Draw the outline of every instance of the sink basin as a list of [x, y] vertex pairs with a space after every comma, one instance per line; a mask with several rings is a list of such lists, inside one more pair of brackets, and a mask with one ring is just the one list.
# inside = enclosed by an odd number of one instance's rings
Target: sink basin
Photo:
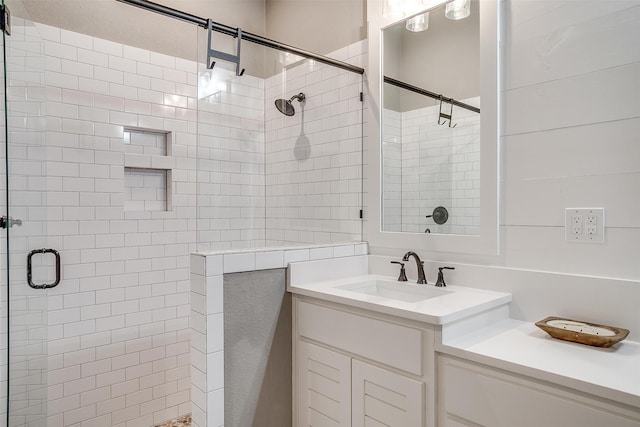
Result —
[[425, 285], [411, 285], [404, 282], [397, 282], [382, 280], [369, 280], [336, 287], [338, 289], [368, 295], [377, 296], [390, 299], [413, 303], [442, 296], [454, 292]]

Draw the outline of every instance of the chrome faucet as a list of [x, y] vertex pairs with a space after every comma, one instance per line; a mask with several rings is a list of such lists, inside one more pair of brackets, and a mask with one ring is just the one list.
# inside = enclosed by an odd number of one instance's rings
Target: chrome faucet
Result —
[[418, 277], [417, 283], [420, 284], [427, 284], [427, 281], [425, 275], [423, 263], [415, 252], [411, 251], [408, 252], [404, 254], [402, 261], [408, 261], [409, 257], [413, 256], [415, 259], [417, 265]]

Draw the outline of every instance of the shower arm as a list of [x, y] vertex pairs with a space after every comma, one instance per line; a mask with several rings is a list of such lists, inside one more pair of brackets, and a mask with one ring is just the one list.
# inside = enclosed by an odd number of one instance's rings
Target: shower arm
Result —
[[289, 101], [290, 102], [291, 102], [295, 99], [296, 99], [301, 103], [306, 100], [306, 98], [305, 94], [301, 92], [301, 93], [298, 94], [291, 97]]
[[[281, 43], [271, 39], [247, 32], [242, 32], [241, 36], [243, 40], [278, 50], [290, 53], [325, 64], [334, 66], [341, 69], [359, 74], [364, 74], [364, 69], [353, 65], [324, 56], [320, 55], [292, 46]], [[146, 0], [116, 0], [116, 1], [157, 13], [172, 18], [196, 25], [205, 29], [209, 29], [209, 20], [175, 9]], [[239, 29], [211, 21], [211, 30], [237, 38]]]

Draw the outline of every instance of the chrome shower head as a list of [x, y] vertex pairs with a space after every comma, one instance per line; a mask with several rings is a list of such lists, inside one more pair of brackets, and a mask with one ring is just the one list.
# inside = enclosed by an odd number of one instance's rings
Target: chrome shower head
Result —
[[292, 104], [292, 101], [297, 99], [301, 104], [306, 98], [302, 92], [297, 95], [294, 95], [291, 99], [287, 100], [283, 99], [276, 99], [275, 104], [276, 108], [283, 114], [287, 116], [292, 116], [295, 114], [295, 110]]

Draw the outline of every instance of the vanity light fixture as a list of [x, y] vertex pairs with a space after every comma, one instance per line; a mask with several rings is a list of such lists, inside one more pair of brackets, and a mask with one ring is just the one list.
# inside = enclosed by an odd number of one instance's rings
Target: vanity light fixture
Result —
[[429, 25], [429, 12], [426, 12], [415, 16], [411, 18], [406, 21], [406, 29], [413, 32], [419, 32], [427, 30]]
[[454, 0], [446, 4], [445, 17], [452, 20], [460, 20], [466, 18], [470, 15], [470, 0]]

